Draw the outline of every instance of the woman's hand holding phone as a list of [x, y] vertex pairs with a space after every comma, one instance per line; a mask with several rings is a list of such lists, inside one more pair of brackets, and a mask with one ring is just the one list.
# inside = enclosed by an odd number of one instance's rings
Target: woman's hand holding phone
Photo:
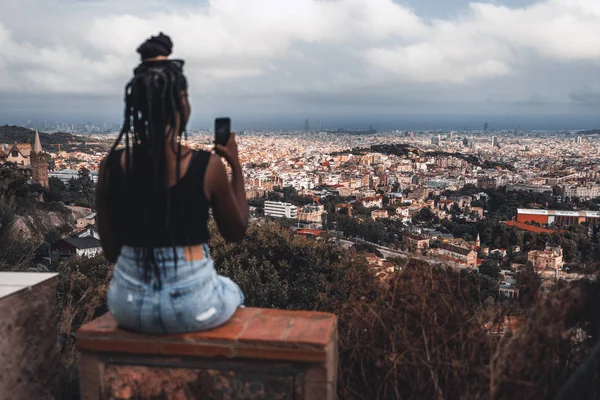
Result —
[[240, 167], [237, 143], [235, 133], [231, 131], [231, 134], [225, 146], [217, 144], [216, 143], [214, 148], [216, 153], [220, 156], [226, 159], [226, 160], [232, 168], [236, 168]]

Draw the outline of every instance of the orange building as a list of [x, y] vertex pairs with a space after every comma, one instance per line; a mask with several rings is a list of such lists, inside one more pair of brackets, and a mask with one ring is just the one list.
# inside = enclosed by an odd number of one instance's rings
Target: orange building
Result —
[[517, 222], [525, 223], [528, 222], [535, 222], [541, 224], [548, 224], [567, 225], [585, 223], [587, 222], [595, 224], [600, 223], [600, 212], [594, 211], [568, 211], [550, 210], [528, 209], [517, 209]]

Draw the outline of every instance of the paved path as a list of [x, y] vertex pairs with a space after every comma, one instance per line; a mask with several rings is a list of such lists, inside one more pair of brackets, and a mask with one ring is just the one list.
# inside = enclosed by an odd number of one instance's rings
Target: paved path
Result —
[[339, 239], [339, 241], [342, 246], [349, 248], [356, 244], [362, 243], [374, 246], [385, 258], [396, 257], [407, 259], [416, 259], [424, 261], [430, 264], [438, 265], [443, 264], [451, 266], [454, 270], [466, 269], [467, 267], [452, 263], [445, 260], [442, 260], [428, 256], [398, 250], [383, 246], [357, 238], [345, 239]]

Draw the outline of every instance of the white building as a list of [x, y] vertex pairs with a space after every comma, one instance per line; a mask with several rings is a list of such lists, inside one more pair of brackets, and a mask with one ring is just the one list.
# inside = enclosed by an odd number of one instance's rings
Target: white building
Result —
[[265, 216], [270, 216], [280, 218], [284, 218], [297, 219], [297, 207], [292, 204], [288, 203], [281, 202], [265, 201], [264, 206], [264, 210]]
[[600, 197], [600, 185], [592, 184], [576, 186], [570, 186], [566, 185], [562, 187], [564, 197], [573, 198], [578, 198], [584, 200], [589, 200], [594, 199]]
[[538, 193], [550, 192], [550, 193], [554, 192], [552, 186], [548, 185], [541, 185], [522, 183], [517, 183], [513, 184], [509, 184], [505, 187], [507, 192], [514, 191], [528, 191]]
[[[58, 178], [65, 183], [68, 183], [72, 179], [77, 179], [79, 176], [79, 171], [72, 169], [64, 169], [66, 170], [61, 170], [49, 172], [49, 177], [54, 177]], [[90, 177], [95, 184], [98, 180], [98, 171], [90, 171]]]
[[69, 237], [61, 239], [52, 245], [52, 255], [53, 259], [60, 259], [74, 256], [85, 257], [93, 257], [102, 252], [100, 240], [92, 236], [85, 236], [83, 237]]

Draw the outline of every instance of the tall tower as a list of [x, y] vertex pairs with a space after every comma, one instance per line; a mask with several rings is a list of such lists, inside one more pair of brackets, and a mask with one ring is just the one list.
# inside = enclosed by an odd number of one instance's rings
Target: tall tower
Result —
[[492, 147], [498, 147], [499, 145], [499, 141], [497, 136], [492, 136]]
[[304, 130], [307, 132], [309, 131], [309, 120], [307, 117], [305, 120]]
[[48, 154], [43, 151], [40, 140], [38, 131], [36, 130], [33, 149], [30, 155], [31, 168], [32, 172], [32, 183], [37, 183], [47, 188], [49, 187], [48, 178]]

